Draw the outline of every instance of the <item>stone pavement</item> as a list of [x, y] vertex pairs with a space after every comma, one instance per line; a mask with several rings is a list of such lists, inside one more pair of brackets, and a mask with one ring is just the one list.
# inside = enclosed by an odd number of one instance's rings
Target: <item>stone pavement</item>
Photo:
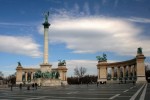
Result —
[[31, 88], [30, 90], [27, 90], [27, 87], [23, 87], [21, 91], [18, 87], [13, 87], [13, 88], [12, 92], [10, 88], [0, 88], [0, 100], [144, 100], [145, 97], [145, 100], [149, 100], [150, 94], [149, 96], [150, 90], [150, 84], [135, 84], [137, 85], [129, 84], [103, 84], [98, 86], [98, 88], [96, 84], [92, 85], [70, 85], [63, 87], [40, 87], [36, 90]]

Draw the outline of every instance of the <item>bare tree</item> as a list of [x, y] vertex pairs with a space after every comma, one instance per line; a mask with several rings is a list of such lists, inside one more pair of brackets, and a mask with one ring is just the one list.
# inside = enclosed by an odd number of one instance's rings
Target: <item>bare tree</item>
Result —
[[83, 77], [87, 70], [85, 67], [79, 67], [81, 68], [76, 67], [74, 70], [74, 74], [78, 76], [79, 77]]

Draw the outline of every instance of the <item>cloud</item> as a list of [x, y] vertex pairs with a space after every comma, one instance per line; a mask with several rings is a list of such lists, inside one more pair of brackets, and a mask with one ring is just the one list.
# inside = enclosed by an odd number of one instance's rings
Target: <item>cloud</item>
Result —
[[84, 10], [86, 15], [90, 15], [90, 11], [89, 4], [86, 2], [84, 5]]
[[35, 42], [31, 37], [25, 36], [12, 36], [0, 35], [0, 50], [1, 52], [5, 52], [19, 54], [30, 56], [35, 57], [40, 57], [41, 55], [41, 53], [39, 49], [39, 47], [41, 46], [36, 43]]
[[146, 18], [133, 17], [126, 19], [133, 22], [142, 23], [148, 23], [146, 24], [150, 23], [150, 19]]
[[[148, 56], [150, 56], [150, 51], [149, 46], [150, 40], [144, 38], [140, 39], [143, 34], [144, 30], [134, 22], [138, 22], [149, 23], [149, 19], [132, 17], [130, 18], [122, 18], [102, 16], [98, 16], [94, 15], [90, 16], [86, 14], [80, 14], [82, 13], [77, 14], [71, 11], [69, 12], [64, 9], [58, 11], [61, 12], [50, 17], [51, 25], [49, 32], [50, 33], [49, 37], [51, 43], [65, 43], [67, 48], [72, 50], [74, 54], [75, 53], [86, 53], [107, 52], [113, 52], [120, 55], [130, 55], [135, 56], [138, 47], [142, 47], [143, 49], [143, 53]], [[43, 27], [38, 28], [43, 35]], [[89, 10], [85, 10], [84, 13]]]
[[149, 51], [150, 51], [148, 43], [150, 43], [150, 41], [145, 39], [146, 40], [139, 40], [138, 36], [142, 33], [142, 29], [140, 27], [136, 26], [132, 23], [123, 19], [107, 17], [81, 17], [77, 18], [64, 18], [66, 19], [61, 18], [53, 19], [51, 23], [52, 23], [51, 27], [50, 28], [50, 39], [52, 43], [65, 43], [68, 49], [72, 49], [74, 53], [90, 53], [103, 52], [107, 51], [114, 52], [118, 54], [127, 55], [135, 55], [136, 53], [136, 49], [139, 47], [143, 47], [146, 54], [150, 55]]

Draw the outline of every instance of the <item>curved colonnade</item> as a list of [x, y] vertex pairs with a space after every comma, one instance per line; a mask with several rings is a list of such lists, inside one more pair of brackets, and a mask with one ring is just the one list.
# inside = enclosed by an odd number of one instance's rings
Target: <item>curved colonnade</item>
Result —
[[129, 80], [131, 81], [140, 82], [146, 82], [145, 75], [145, 67], [144, 60], [145, 58], [143, 54], [138, 55], [133, 59], [129, 60], [120, 62], [108, 63], [106, 62], [108, 61], [104, 61], [98, 62], [97, 66], [98, 74], [98, 82], [103, 82], [101, 83], [108, 82], [117, 82], [115, 81], [123, 82], [123, 81], [125, 82]]

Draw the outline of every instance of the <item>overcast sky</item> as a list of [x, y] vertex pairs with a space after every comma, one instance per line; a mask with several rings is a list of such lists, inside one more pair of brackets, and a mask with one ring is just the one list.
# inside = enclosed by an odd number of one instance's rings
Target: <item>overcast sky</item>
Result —
[[42, 24], [44, 20], [43, 12], [50, 11], [49, 22], [51, 25], [49, 29], [49, 61], [53, 66], [57, 68], [58, 60], [66, 60], [67, 64], [68, 72], [68, 76], [74, 76], [73, 69], [76, 67], [87, 67], [87, 74], [93, 75], [97, 75], [97, 66], [96, 68], [97, 61], [96, 56], [106, 53], [107, 55], [108, 62], [117, 61], [122, 61], [131, 59], [135, 57], [137, 52], [137, 47], [142, 47], [144, 55], [147, 57], [146, 61], [150, 63], [150, 32], [149, 34], [150, 26], [150, 0], [0, 0], [0, 53], [0, 69], [6, 76], [15, 72], [16, 71], [17, 63], [20, 61], [23, 67], [33, 67], [40, 68], [39, 65], [43, 63], [43, 28]]

